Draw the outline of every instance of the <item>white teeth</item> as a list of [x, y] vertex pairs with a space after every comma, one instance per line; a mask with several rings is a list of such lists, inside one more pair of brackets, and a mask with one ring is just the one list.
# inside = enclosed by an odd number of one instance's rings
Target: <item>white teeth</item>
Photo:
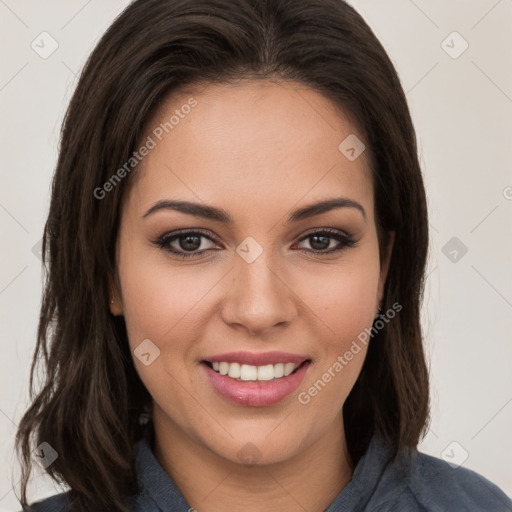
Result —
[[245, 364], [241, 364], [240, 376], [239, 374], [240, 379], [245, 381], [250, 380], [257, 380], [258, 368], [254, 366]]
[[229, 363], [225, 362], [220, 362], [219, 365], [219, 370], [218, 370], [221, 375], [227, 375], [229, 370]]
[[284, 376], [284, 365], [283, 363], [279, 363], [275, 365], [274, 366], [274, 374], [275, 378], [279, 378]]
[[245, 364], [241, 364], [236, 362], [231, 363], [225, 362], [214, 362], [212, 365], [213, 369], [222, 375], [226, 375], [234, 379], [245, 381], [268, 381], [285, 377], [291, 374], [299, 365], [290, 362], [288, 363], [284, 363], [270, 364], [262, 366], [257, 366]]
[[284, 366], [284, 376], [288, 376], [289, 375], [293, 372], [296, 367], [297, 366], [292, 363], [286, 363]]
[[257, 367], [257, 380], [261, 380], [265, 381], [268, 380], [272, 380], [274, 377], [274, 367], [271, 363], [269, 365]]
[[236, 363], [233, 363], [229, 364], [229, 368], [228, 375], [229, 377], [237, 379], [240, 378], [241, 374], [241, 368], [240, 364], [235, 362]]

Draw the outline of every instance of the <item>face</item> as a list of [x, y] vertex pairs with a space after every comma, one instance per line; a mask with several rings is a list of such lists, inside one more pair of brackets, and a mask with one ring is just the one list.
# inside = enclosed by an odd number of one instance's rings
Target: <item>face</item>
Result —
[[[155, 428], [233, 462], [241, 462], [249, 445], [256, 454], [257, 463], [268, 463], [288, 460], [340, 427], [342, 407], [359, 374], [367, 349], [361, 342], [357, 353], [350, 348], [361, 333], [372, 325], [383, 290], [387, 265], [381, 265], [374, 213], [373, 187], [365, 153], [351, 161], [337, 148], [351, 133], [363, 141], [363, 136], [331, 102], [318, 93], [297, 84], [247, 81], [236, 85], [213, 85], [168, 99], [150, 123], [144, 141], [151, 148], [135, 171], [123, 205], [117, 248], [118, 285], [112, 312], [125, 318], [134, 363], [141, 378], [153, 398]], [[334, 207], [313, 210], [307, 208], [327, 200], [339, 200]], [[196, 204], [181, 208], [171, 201]]]

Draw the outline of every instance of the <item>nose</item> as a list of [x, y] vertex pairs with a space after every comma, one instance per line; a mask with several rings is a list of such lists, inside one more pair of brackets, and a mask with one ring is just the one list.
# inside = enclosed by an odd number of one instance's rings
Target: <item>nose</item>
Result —
[[250, 334], [263, 336], [266, 332], [270, 332], [275, 327], [288, 325], [297, 316], [296, 297], [286, 279], [284, 272], [279, 270], [279, 266], [271, 263], [264, 252], [254, 261], [249, 263], [240, 258], [236, 258], [222, 309], [222, 318], [230, 327], [246, 331]]

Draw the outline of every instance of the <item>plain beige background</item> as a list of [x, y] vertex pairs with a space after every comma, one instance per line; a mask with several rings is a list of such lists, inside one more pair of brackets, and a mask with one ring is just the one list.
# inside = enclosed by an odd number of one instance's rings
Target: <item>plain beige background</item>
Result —
[[[512, 0], [352, 0], [382, 42], [396, 66], [406, 92], [417, 131], [429, 202], [431, 229], [431, 250], [423, 315], [426, 346], [431, 363], [432, 399], [432, 425], [419, 450], [477, 471], [512, 495], [512, 338], [512, 143], [512, 47], [511, 42]], [[1, 49], [0, 74], [1, 155], [0, 224], [1, 228], [0, 311], [1, 318], [0, 409], [0, 511], [20, 510], [12, 488], [19, 480], [13, 449], [15, 427], [27, 405], [29, 370], [39, 312], [42, 278], [38, 248], [49, 203], [49, 188], [57, 154], [60, 123], [84, 61], [113, 19], [127, 4], [126, 0], [0, 0]], [[55, 493], [55, 487], [40, 475], [33, 483], [34, 496], [42, 497]]]

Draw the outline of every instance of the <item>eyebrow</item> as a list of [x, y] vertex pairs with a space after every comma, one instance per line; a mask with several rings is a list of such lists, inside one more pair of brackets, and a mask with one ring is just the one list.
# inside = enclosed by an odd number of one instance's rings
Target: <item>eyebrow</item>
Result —
[[[145, 218], [161, 210], [174, 210], [182, 213], [220, 222], [229, 225], [233, 225], [234, 221], [230, 214], [223, 209], [212, 206], [187, 201], [166, 199], [158, 201], [141, 217]], [[359, 210], [366, 222], [366, 213], [362, 205], [352, 199], [341, 197], [321, 201], [298, 209], [292, 212], [286, 222], [288, 224], [296, 222], [340, 208], [353, 208]]]

